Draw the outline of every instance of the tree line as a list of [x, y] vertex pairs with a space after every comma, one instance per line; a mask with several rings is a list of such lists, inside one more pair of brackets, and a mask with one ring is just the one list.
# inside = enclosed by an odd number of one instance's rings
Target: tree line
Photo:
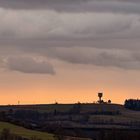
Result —
[[140, 111], [140, 100], [138, 99], [127, 99], [129, 100], [125, 100], [125, 105], [124, 103], [125, 108], [133, 110]]

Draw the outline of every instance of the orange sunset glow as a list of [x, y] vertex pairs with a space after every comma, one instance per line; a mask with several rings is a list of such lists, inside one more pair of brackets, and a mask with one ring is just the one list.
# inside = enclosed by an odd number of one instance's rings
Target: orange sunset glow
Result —
[[[53, 103], [56, 101], [62, 103], [89, 102], [96, 102], [98, 98], [96, 93], [100, 92], [104, 92], [104, 101], [110, 99], [114, 103], [123, 104], [125, 100], [131, 98], [138, 99], [140, 96], [139, 92], [140, 74], [140, 31], [139, 8], [137, 4], [135, 3], [123, 1], [123, 6], [120, 1], [116, 1], [118, 5], [110, 1], [103, 2], [93, 1], [86, 1], [78, 0], [78, 2], [58, 2], [50, 1], [42, 2], [37, 1], [29, 3], [16, 1], [7, 3], [0, 0], [0, 19], [3, 19], [0, 23], [0, 104], [17, 104], [19, 100], [21, 104], [42, 104]], [[127, 4], [132, 5], [127, 7]]]
[[102, 68], [90, 66], [86, 69], [82, 69], [83, 66], [73, 66], [72, 70], [70, 67], [72, 65], [67, 65], [67, 68], [63, 69], [64, 68], [58, 68], [56, 76], [49, 76], [29, 74], [24, 74], [17, 72], [12, 73], [7, 71], [3, 71], [1, 75], [1, 86], [0, 84], [1, 92], [1, 96], [0, 100], [1, 104], [18, 104], [18, 101], [20, 101], [20, 104], [45, 104], [57, 102], [62, 103], [75, 103], [79, 101], [84, 103], [88, 102], [90, 103], [98, 101], [97, 92], [104, 92], [104, 97], [103, 97], [105, 101], [111, 99], [113, 103], [118, 103], [123, 104], [126, 98], [138, 98], [139, 94], [137, 91], [139, 87], [139, 83], [140, 81], [138, 77], [139, 73], [135, 71], [128, 71], [124, 73], [124, 70], [116, 69], [108, 69], [102, 70]]

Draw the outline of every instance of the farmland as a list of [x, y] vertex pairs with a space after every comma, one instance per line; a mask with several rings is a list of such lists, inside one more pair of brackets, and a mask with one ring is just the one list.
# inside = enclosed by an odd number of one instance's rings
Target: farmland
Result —
[[[100, 133], [103, 131], [108, 135], [111, 133], [115, 133], [111, 129], [115, 129], [117, 134], [118, 132], [121, 136], [120, 131], [121, 131], [125, 134], [126, 134], [131, 131], [132, 137], [134, 136], [138, 137], [140, 128], [140, 112], [127, 109], [122, 105], [116, 104], [86, 104], [79, 103], [75, 104], [65, 104], [33, 105], [25, 105], [5, 106], [1, 106], [0, 109], [1, 112], [5, 112], [5, 118], [2, 119], [9, 121], [8, 122], [34, 130], [46, 131], [47, 132], [52, 133], [56, 135], [60, 134], [61, 135], [76, 137], [94, 138], [98, 138]], [[49, 134], [45, 134], [43, 132], [41, 137], [44, 140], [44, 137]], [[24, 137], [28, 134], [32, 134], [32, 132], [28, 132], [30, 133], [24, 133]], [[41, 132], [39, 132], [35, 134], [39, 137]], [[48, 138], [53, 138], [49, 135], [50, 137]]]
[[87, 115], [90, 123], [99, 122], [108, 122], [121, 123], [140, 122], [140, 111], [134, 111], [124, 108], [124, 106], [123, 105], [115, 104], [46, 104], [43, 105], [24, 105], [6, 106], [0, 106], [0, 111], [8, 111], [11, 109], [15, 111], [21, 110], [26, 111], [35, 111], [43, 114], [51, 114], [56, 113], [55, 117], [58, 116], [58, 120], [60, 118], [66, 118], [71, 114], [75, 114], [70, 116], [75, 116], [72, 118], [76, 118], [77, 116], [81, 117]]
[[53, 135], [51, 134], [46, 133], [37, 131], [35, 131], [23, 128], [24, 127], [20, 127], [9, 123], [4, 122], [0, 122], [0, 131], [1, 133], [3, 129], [8, 129], [12, 132], [11, 133], [27, 138], [36, 137], [41, 139], [42, 140], [53, 140]]

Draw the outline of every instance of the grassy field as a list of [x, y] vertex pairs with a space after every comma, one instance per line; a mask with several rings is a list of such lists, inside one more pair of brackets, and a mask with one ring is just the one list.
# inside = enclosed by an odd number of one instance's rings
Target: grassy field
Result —
[[[54, 110], [60, 111], [61, 112], [65, 112], [71, 110], [75, 104], [45, 104], [43, 105], [19, 105], [0, 106], [0, 111], [12, 109], [20, 109], [35, 110], [42, 112], [54, 112]], [[123, 105], [115, 104], [94, 104], [90, 103], [92, 104], [80, 104], [81, 108], [81, 112], [85, 113], [91, 111], [103, 111], [103, 110], [107, 111], [122, 110], [120, 111], [124, 110], [124, 109]]]
[[[9, 129], [12, 134], [17, 134], [15, 135], [21, 136], [25, 138], [29, 138], [33, 137], [40, 138], [42, 140], [54, 140], [54, 138], [53, 134], [51, 134], [43, 132], [36, 131], [23, 128], [24, 127], [20, 127], [6, 122], [0, 122], [0, 134], [4, 128]], [[68, 136], [64, 138], [67, 140], [92, 140], [88, 138], [83, 138], [69, 137]]]
[[9, 123], [1, 122], [0, 123], [0, 133], [3, 129], [7, 128], [5, 129], [10, 129], [10, 132], [17, 135], [27, 138], [30, 138], [34, 136], [43, 140], [54, 140], [53, 136], [54, 135], [43, 132], [35, 131], [23, 128], [24, 127], [20, 127]]
[[[113, 112], [115, 111], [119, 111], [120, 113], [120, 115], [90, 115], [89, 121], [92, 122], [96, 122], [94, 123], [101, 122], [107, 122], [122, 123], [137, 122], [135, 121], [140, 122], [140, 111], [134, 111], [126, 109], [123, 105], [115, 104], [81, 104], [80, 111], [83, 114], [88, 114], [86, 113], [91, 112], [100, 111], [98, 112], [107, 111]], [[73, 108], [74, 104], [47, 104], [45, 105], [26, 105], [8, 106], [0, 106], [0, 110], [7, 110], [11, 109], [11, 108], [16, 110], [21, 109], [34, 110], [40, 112], [54, 112], [54, 110], [62, 112], [67, 112], [71, 110]]]
[[13, 109], [23, 109], [32, 110], [36, 110], [40, 112], [54, 112], [54, 110], [60, 111], [61, 112], [65, 112], [70, 110], [74, 105], [75, 104], [46, 104], [44, 105], [15, 105], [11, 106], [13, 105], [9, 106], [11, 105], [7, 106], [0, 106], [0, 111], [4, 111], [8, 110], [12, 108]]

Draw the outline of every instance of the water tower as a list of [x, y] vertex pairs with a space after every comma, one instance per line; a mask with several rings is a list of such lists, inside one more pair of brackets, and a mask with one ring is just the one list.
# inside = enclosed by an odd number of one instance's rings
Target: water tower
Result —
[[103, 103], [102, 102], [103, 93], [99, 92], [101, 93], [98, 93], [99, 101], [99, 103]]

